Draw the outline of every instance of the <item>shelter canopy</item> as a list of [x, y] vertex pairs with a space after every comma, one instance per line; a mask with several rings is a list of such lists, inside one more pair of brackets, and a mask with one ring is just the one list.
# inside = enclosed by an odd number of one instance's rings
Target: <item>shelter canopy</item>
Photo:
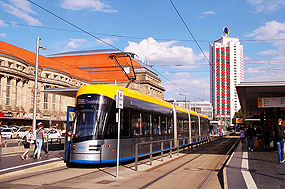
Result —
[[242, 110], [245, 117], [246, 118], [248, 118], [259, 117], [261, 112], [263, 112], [265, 108], [258, 108], [258, 98], [273, 97], [285, 97], [285, 82], [283, 81], [273, 81], [271, 82], [242, 82], [241, 84], [236, 86], [237, 91]]

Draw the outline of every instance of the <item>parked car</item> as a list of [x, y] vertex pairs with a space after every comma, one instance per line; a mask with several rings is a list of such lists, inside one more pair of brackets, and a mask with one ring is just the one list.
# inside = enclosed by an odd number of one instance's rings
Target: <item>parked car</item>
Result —
[[6, 125], [2, 125], [1, 124], [0, 129], [7, 128], [9, 127]]
[[27, 128], [26, 127], [22, 127], [18, 129], [17, 134], [17, 138], [21, 138], [21, 139], [26, 135], [28, 134]]
[[17, 137], [17, 133], [16, 129], [10, 128], [3, 128], [1, 131], [1, 136], [4, 138], [12, 138], [10, 139], [15, 138]]
[[57, 139], [61, 137], [61, 135], [59, 131], [55, 129], [51, 129], [47, 131], [46, 134], [49, 140], [50, 139]]

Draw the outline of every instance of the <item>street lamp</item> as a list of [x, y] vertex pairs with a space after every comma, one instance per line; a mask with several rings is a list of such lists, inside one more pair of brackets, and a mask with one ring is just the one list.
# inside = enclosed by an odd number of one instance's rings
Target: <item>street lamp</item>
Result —
[[180, 93], [178, 94], [185, 97], [185, 109], [187, 109], [187, 105], [186, 107], [187, 102], [186, 95]]
[[33, 104], [34, 102], [33, 107], [33, 133], [36, 134], [36, 115], [37, 99], [37, 90], [38, 74], [38, 61], [39, 49], [47, 50], [46, 49], [46, 48], [39, 46], [39, 42], [41, 39], [38, 35], [37, 39], [36, 48], [36, 67], [35, 74], [34, 91], [34, 99]]

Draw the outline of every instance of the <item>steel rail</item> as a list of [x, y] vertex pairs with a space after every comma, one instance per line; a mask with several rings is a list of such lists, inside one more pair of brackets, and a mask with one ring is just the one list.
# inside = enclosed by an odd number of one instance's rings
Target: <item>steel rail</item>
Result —
[[[223, 157], [218, 163], [214, 169], [209, 172], [209, 173], [198, 186], [197, 189], [199, 188], [200, 189], [206, 186], [206, 185], [211, 177], [218, 167], [224, 160], [226, 157], [228, 158], [227, 159], [230, 157], [227, 157], [239, 141], [238, 139], [227, 152]], [[227, 161], [226, 159], [225, 163]]]
[[165, 177], [171, 173], [182, 167], [198, 158], [206, 154], [206, 153], [227, 141], [232, 140], [230, 137], [229, 139], [228, 139], [225, 141], [224, 141], [216, 146], [215, 146], [211, 148], [205, 152], [196, 156], [193, 158], [187, 161], [173, 169], [169, 171], [155, 179], [141, 187], [139, 188], [142, 189], [146, 188], [148, 187], [154, 183]]

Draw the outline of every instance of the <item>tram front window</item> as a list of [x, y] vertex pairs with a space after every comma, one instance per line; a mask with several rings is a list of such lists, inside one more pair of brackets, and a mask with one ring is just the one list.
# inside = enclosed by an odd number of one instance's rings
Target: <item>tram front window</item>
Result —
[[[103, 139], [103, 134], [106, 126], [106, 122], [112, 105], [111, 99], [108, 99], [101, 96], [93, 96], [92, 94], [90, 101], [86, 100], [86, 104], [82, 105], [78, 105], [78, 110], [76, 115], [76, 119], [77, 121], [75, 127], [75, 132], [73, 136], [73, 141], [78, 141], [76, 142], [87, 140]], [[91, 103], [87, 104], [87, 102], [92, 102], [92, 105]]]

